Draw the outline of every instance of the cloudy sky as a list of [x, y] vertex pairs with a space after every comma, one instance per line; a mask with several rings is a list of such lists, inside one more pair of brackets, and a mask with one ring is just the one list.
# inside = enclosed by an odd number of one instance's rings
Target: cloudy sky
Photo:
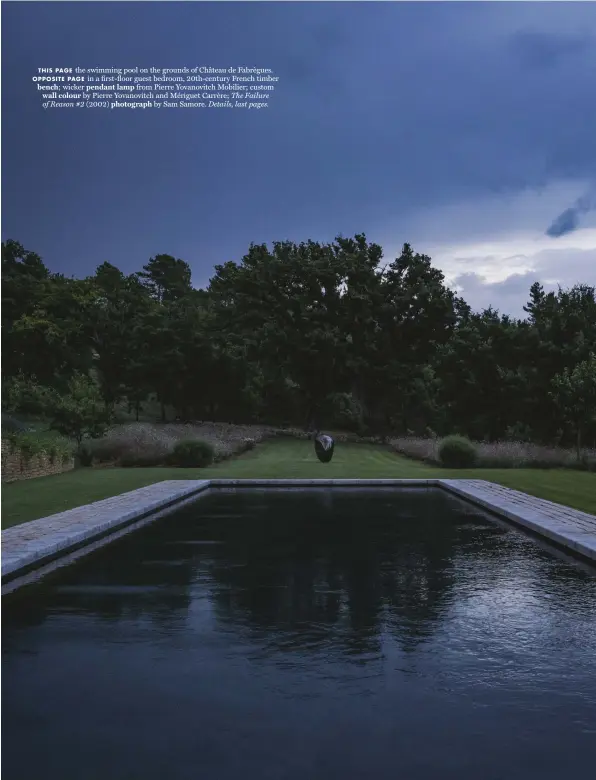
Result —
[[[405, 241], [429, 255], [474, 308], [491, 305], [520, 316], [532, 281], [541, 280], [548, 289], [580, 282], [596, 284], [596, 130], [596, 3], [463, 3], [283, 3], [279, 2], [19, 3], [2, 3], [2, 166], [3, 172], [2, 239], [13, 238], [42, 255], [50, 269], [85, 276], [105, 259], [132, 273], [158, 252], [172, 254], [190, 263], [196, 287], [207, 284], [216, 263], [240, 260], [251, 242], [322, 240], [362, 232], [383, 246], [390, 261]], [[225, 67], [242, 65], [272, 69], [281, 80], [267, 110], [44, 111], [31, 79], [39, 67], [74, 67]]]

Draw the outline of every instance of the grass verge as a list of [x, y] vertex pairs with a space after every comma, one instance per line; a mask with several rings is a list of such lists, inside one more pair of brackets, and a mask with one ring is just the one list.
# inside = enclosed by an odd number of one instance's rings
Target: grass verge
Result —
[[203, 469], [164, 468], [127, 468], [81, 469], [63, 474], [4, 485], [2, 492], [2, 528], [8, 527], [106, 498], [164, 480], [175, 479], [240, 478], [469, 478], [492, 481], [534, 496], [563, 504], [596, 515], [596, 474], [560, 469], [486, 469], [449, 470], [432, 466], [403, 457], [383, 447], [363, 444], [338, 444], [331, 464], [322, 464], [315, 458], [311, 441], [268, 440], [240, 457]]

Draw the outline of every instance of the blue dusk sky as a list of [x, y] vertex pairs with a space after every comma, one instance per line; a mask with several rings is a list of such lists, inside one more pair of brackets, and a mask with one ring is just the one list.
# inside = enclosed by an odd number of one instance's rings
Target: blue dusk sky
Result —
[[[241, 260], [251, 242], [321, 240], [362, 232], [385, 248], [385, 261], [392, 261], [404, 241], [428, 255], [475, 309], [491, 304], [504, 312], [520, 316], [532, 282], [539, 280], [549, 289], [581, 282], [596, 284], [596, 14], [594, 2], [561, 3], [177, 2], [4, 2], [2, 12], [2, 239], [13, 238], [40, 254], [52, 270], [75, 276], [89, 275], [104, 260], [132, 273], [158, 253], [169, 253], [190, 263], [195, 287], [206, 286], [217, 263]], [[280, 79], [267, 109], [44, 110], [32, 79], [39, 67], [78, 67], [270, 67]]]

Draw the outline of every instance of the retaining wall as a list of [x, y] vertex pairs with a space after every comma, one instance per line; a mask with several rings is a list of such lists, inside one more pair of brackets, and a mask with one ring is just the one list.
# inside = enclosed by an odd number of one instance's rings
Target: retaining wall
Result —
[[52, 460], [49, 455], [44, 453], [32, 455], [28, 458], [24, 457], [18, 450], [11, 453], [11, 448], [8, 443], [2, 442], [1, 453], [1, 483], [13, 482], [19, 480], [57, 474], [72, 470], [74, 466], [74, 458], [72, 457], [63, 462], [62, 458], [59, 454]]

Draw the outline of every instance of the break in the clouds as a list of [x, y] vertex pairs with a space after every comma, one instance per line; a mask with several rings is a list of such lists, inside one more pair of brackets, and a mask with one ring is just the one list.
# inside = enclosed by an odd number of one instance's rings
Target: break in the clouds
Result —
[[[434, 264], [442, 270], [448, 283], [469, 302], [476, 311], [490, 306], [513, 316], [524, 317], [523, 307], [528, 300], [530, 287], [537, 280], [548, 290], [570, 287], [578, 283], [596, 284], [596, 212], [587, 214], [582, 227], [553, 239], [544, 232], [543, 226], [551, 214], [561, 212], [564, 204], [578, 200], [577, 192], [587, 193], [586, 183], [581, 181], [562, 181], [546, 187], [528, 189], [518, 192], [458, 202], [443, 207], [413, 212], [407, 216], [408, 232], [413, 234], [416, 248], [432, 256]], [[397, 254], [399, 247], [386, 242], [388, 259]]]
[[[206, 284], [216, 263], [241, 259], [251, 242], [323, 240], [363, 231], [391, 254], [405, 241], [428, 253], [475, 307], [491, 304], [505, 311], [520, 312], [534, 279], [550, 284], [596, 281], [594, 213], [585, 198], [596, 180], [596, 3], [135, 3], [46, 3], [4, 3], [2, 9], [3, 89], [3, 171], [2, 238], [12, 237], [41, 254], [52, 268], [67, 274], [86, 274], [107, 259], [129, 272], [139, 269], [153, 254], [167, 252], [190, 262], [195, 283]], [[261, 112], [173, 110], [139, 112], [43, 111], [30, 79], [37, 67], [74, 65], [103, 66], [251, 65], [272, 68], [281, 79], [269, 109]]]
[[[542, 248], [537, 244], [525, 255], [509, 255], [510, 250], [518, 248], [505, 242], [495, 247], [495, 254], [487, 256], [481, 255], [468, 259], [473, 270], [465, 271], [465, 264], [461, 263], [456, 273], [450, 277], [454, 289], [461, 294], [476, 311], [490, 307], [515, 317], [524, 317], [523, 306], [528, 302], [530, 287], [536, 281], [540, 281], [546, 290], [555, 290], [559, 287], [568, 288], [579, 283], [596, 283], [594, 273], [586, 269], [596, 268], [596, 229], [585, 230], [579, 246], [569, 245], [560, 249]], [[499, 268], [502, 273], [495, 273], [495, 268]]]

